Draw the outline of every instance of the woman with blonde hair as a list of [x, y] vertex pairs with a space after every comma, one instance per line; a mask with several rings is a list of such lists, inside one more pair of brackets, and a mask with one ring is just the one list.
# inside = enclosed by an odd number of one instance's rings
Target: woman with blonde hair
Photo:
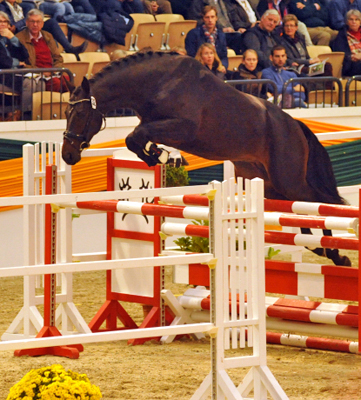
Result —
[[225, 68], [222, 64], [220, 59], [213, 45], [209, 43], [203, 43], [199, 48], [196, 54], [195, 59], [197, 60], [205, 66], [215, 75], [221, 79], [224, 79], [225, 72], [226, 72]]

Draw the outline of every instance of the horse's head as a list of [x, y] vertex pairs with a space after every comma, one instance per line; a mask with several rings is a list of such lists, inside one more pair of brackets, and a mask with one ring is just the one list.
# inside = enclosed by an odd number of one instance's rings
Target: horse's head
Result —
[[90, 146], [90, 142], [94, 135], [100, 131], [102, 126], [103, 120], [105, 121], [104, 115], [97, 109], [96, 99], [91, 95], [90, 90], [89, 81], [84, 77], [81, 86], [74, 90], [74, 87], [69, 88], [72, 93], [66, 110], [67, 124], [67, 128], [63, 135], [62, 159], [69, 165], [73, 165], [80, 161], [82, 151]]

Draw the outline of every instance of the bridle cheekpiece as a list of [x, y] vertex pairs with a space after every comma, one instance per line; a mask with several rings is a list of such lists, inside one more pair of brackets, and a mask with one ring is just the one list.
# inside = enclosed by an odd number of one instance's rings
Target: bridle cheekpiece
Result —
[[[81, 141], [78, 152], [79, 151], [80, 153], [91, 145], [84, 134], [87, 130], [91, 121], [91, 118], [88, 118], [85, 126], [81, 134], [74, 133], [66, 129], [62, 137], [70, 142], [70, 145], [75, 148], [73, 139]], [[102, 119], [102, 126], [104, 120], [104, 125], [99, 131], [104, 130], [106, 126], [106, 122], [104, 114], [100, 112], [97, 108], [97, 104], [96, 100], [94, 96], [90, 96], [90, 98], [86, 98], [78, 100], [72, 101], [67, 102], [71, 107], [71, 111], [75, 105], [84, 102], [90, 102], [91, 108], [96, 111], [101, 115]]]

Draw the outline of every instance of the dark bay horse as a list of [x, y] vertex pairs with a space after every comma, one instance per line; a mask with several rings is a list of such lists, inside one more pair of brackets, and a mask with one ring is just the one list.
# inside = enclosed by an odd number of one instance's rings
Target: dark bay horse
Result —
[[[237, 176], [251, 179], [258, 176], [265, 182], [265, 194], [266, 198], [343, 204], [343, 200], [338, 193], [330, 160], [326, 151], [306, 125], [294, 119], [273, 104], [240, 92], [220, 80], [197, 61], [189, 57], [170, 53], [140, 52], [110, 64], [88, 81], [85, 77], [81, 86], [73, 90], [66, 113], [68, 126], [64, 134], [62, 156], [66, 163], [74, 165], [81, 159], [81, 150], [88, 147], [91, 139], [101, 128], [105, 112], [120, 108], [131, 108], [137, 112], [141, 121], [134, 131], [126, 138], [126, 146], [150, 166], [167, 162], [168, 153], [157, 147], [156, 143], [165, 145], [212, 160], [231, 160], [235, 166]], [[350, 265], [349, 258], [340, 256], [337, 249], [320, 249], [315, 249], [316, 254], [325, 255], [338, 265]], [[304, 234], [311, 231], [303, 229]]]

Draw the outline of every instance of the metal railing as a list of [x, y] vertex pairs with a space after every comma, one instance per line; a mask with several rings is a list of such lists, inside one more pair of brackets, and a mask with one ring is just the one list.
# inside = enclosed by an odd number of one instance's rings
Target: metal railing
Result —
[[[50, 109], [50, 119], [58, 118], [59, 115], [53, 113], [53, 106], [56, 102], [60, 106], [60, 116], [68, 103], [62, 100], [61, 96], [68, 90], [64, 90], [63, 85], [60, 83], [60, 92], [54, 90], [54, 84], [51, 78], [55, 77], [59, 78], [62, 83], [67, 75], [69, 82], [73, 82], [73, 74], [68, 68], [35, 68], [25, 69], [12, 69], [0, 70], [0, 118], [2, 121], [7, 120], [32, 119], [33, 105], [32, 99], [35, 92], [40, 92], [40, 114], [38, 119], [43, 119], [43, 107], [45, 92], [50, 93], [47, 97], [46, 101], [49, 105]], [[24, 83], [28, 82], [27, 102], [24, 95]], [[47, 81], [49, 83], [48, 90], [44, 90]], [[40, 91], [36, 90], [37, 85], [42, 87]], [[53, 93], [59, 93], [57, 96]], [[39, 81], [42, 84], [38, 85]]]
[[[73, 82], [73, 74], [68, 68], [53, 68], [45, 69], [35, 68], [33, 69], [18, 69], [0, 70], [0, 121], [24, 119], [58, 119], [62, 117], [67, 104], [66, 91], [60, 92], [60, 102], [58, 92], [53, 91], [51, 83], [48, 91], [41, 89], [39, 95], [40, 106], [36, 115], [28, 115], [34, 112], [32, 105], [24, 104], [22, 90], [25, 80], [32, 77], [36, 80], [45, 80], [47, 72], [54, 76], [67, 76], [70, 82]], [[266, 92], [272, 92], [273, 96], [272, 102], [283, 108], [289, 108], [289, 104], [284, 104], [288, 87], [300, 84], [305, 88], [305, 107], [341, 107], [343, 103], [343, 90], [341, 82], [338, 78], [330, 77], [309, 77], [303, 78], [295, 77], [283, 83], [282, 96], [279, 96], [275, 82], [267, 79], [235, 80], [227, 80], [226, 83], [245, 93], [255, 95], [260, 98], [266, 98]], [[354, 76], [348, 80], [345, 90], [345, 106], [357, 105], [357, 82], [361, 80], [361, 76]], [[135, 115], [134, 111], [129, 109], [119, 109], [108, 113], [107, 116], [131, 116]], [[292, 90], [288, 92], [296, 98], [301, 96], [299, 92]], [[31, 100], [35, 91], [31, 86]], [[44, 112], [45, 102], [47, 107], [46, 116]], [[361, 103], [361, 85], [360, 87], [360, 105]], [[354, 83], [355, 89], [351, 89]]]
[[[345, 88], [345, 105], [346, 107], [353, 106], [361, 105], [361, 84], [356, 83], [361, 81], [361, 75], [357, 75], [349, 78], [346, 83]], [[353, 88], [351, 88], [351, 87], [353, 83]]]
[[[343, 90], [341, 82], [338, 78], [332, 77], [298, 77], [287, 80], [283, 86], [282, 91], [281, 108], [287, 108], [285, 102], [287, 98], [287, 94], [289, 94], [295, 99], [301, 99], [302, 95], [301, 94], [302, 92], [294, 90], [295, 85], [300, 85], [303, 87], [306, 98], [304, 102], [298, 101], [303, 104], [298, 108], [302, 107], [309, 108], [310, 104], [314, 104], [315, 108], [318, 108], [318, 105], [323, 108], [327, 106], [332, 107], [342, 107], [343, 103]], [[291, 85], [291, 92], [288, 91]]]
[[266, 79], [251, 79], [247, 80], [241, 79], [243, 80], [228, 80], [224, 82], [234, 87], [238, 90], [244, 93], [250, 94], [260, 98], [266, 99], [267, 86], [269, 85], [272, 86], [272, 93], [274, 93], [272, 102], [277, 105], [278, 94], [277, 85], [272, 80]]

